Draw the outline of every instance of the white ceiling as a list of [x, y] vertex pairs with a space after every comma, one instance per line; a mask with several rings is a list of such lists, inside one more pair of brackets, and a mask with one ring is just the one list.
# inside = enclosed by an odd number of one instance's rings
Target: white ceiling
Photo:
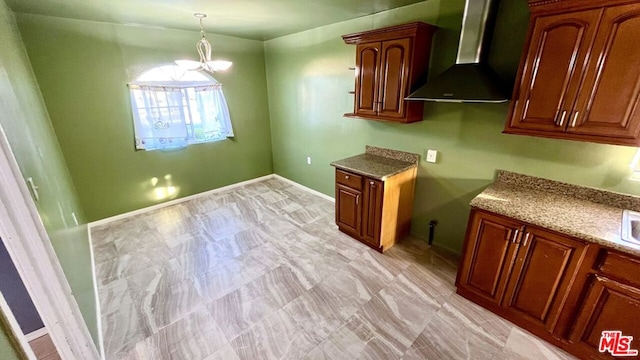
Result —
[[206, 31], [221, 34], [259, 40], [265, 40], [329, 24], [356, 18], [398, 7], [420, 2], [425, 0], [5, 0], [13, 12], [44, 15], [67, 18], [126, 24], [135, 24], [189, 30], [197, 30], [199, 25], [192, 13], [199, 12], [209, 14], [204, 23]]

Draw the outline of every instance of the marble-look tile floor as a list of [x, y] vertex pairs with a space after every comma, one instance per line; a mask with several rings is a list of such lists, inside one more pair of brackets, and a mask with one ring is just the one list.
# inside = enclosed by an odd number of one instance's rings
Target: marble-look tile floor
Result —
[[277, 179], [270, 179], [92, 228], [92, 242], [95, 256], [104, 344], [107, 359], [217, 359], [232, 360], [305, 359], [566, 359], [570, 356], [455, 294], [456, 261], [433, 251], [421, 240], [408, 238], [384, 254], [379, 254], [338, 231], [334, 221], [334, 203]]

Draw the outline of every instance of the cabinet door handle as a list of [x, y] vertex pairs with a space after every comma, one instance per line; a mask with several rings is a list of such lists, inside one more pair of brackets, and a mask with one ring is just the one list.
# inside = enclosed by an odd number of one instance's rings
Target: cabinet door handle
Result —
[[573, 118], [571, 125], [572, 128], [576, 126], [577, 118], [578, 120], [579, 111], [576, 111]]
[[523, 247], [526, 247], [527, 245], [531, 234], [528, 231], [525, 236], [525, 238], [523, 242]]
[[372, 187], [375, 187], [375, 182], [371, 181], [370, 184]]
[[356, 205], [360, 204], [359, 203], [359, 195], [357, 195], [356, 198]]
[[567, 114], [567, 111], [565, 110], [563, 111], [562, 112], [562, 113], [558, 126], [562, 127], [564, 124], [565, 119]]
[[516, 229], [514, 233], [514, 235], [512, 241], [514, 243], [518, 242], [517, 241], [518, 235], [520, 230], [518, 229]]

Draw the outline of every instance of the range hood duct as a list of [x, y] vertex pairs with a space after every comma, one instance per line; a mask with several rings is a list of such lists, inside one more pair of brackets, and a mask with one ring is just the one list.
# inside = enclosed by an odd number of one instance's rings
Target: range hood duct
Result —
[[497, 0], [466, 0], [461, 35], [457, 55], [456, 64], [431, 80], [425, 85], [408, 96], [405, 100], [415, 100], [445, 102], [452, 102], [499, 103], [508, 101], [507, 91], [503, 81], [499, 77], [486, 63], [486, 53], [490, 44], [497, 10]]

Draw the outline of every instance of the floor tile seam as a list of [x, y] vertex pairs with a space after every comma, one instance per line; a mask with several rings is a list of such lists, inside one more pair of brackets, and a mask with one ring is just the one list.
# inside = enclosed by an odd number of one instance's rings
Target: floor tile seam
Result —
[[[468, 323], [456, 317], [454, 320], [459, 323], [462, 322], [461, 326], [465, 330], [477, 337], [484, 339], [486, 341], [490, 341], [495, 347], [500, 348], [505, 347], [508, 340], [508, 336], [503, 343], [496, 335], [490, 334], [483, 328], [477, 324], [473, 323], [471, 327]], [[449, 319], [445, 318], [441, 315], [440, 310], [435, 314], [443, 321], [448, 321]], [[441, 309], [443, 311], [447, 310]]]
[[[370, 321], [366, 317], [362, 318], [361, 316], [361, 322], [366, 325], [368, 329], [379, 337], [383, 338], [383, 339], [397, 350], [403, 354], [412, 346], [410, 345], [405, 348], [407, 349], [398, 349], [394, 344], [394, 339], [388, 339], [384, 333], [386, 331], [381, 327], [376, 324]], [[412, 345], [418, 337], [424, 330], [437, 314], [437, 311], [435, 311], [425, 318], [419, 329], [416, 333], [413, 339], [407, 339]], [[388, 307], [386, 303], [382, 297], [379, 297], [379, 301], [383, 303], [385, 307]], [[390, 309], [388, 309], [393, 316], [395, 320], [400, 320], [395, 318], [395, 313]], [[387, 288], [382, 288], [376, 295], [381, 292]], [[373, 297], [366, 303], [373, 301], [375, 297]], [[356, 312], [353, 316], [360, 314], [360, 312]], [[404, 322], [398, 321], [403, 325], [404, 325]], [[398, 343], [403, 344], [399, 340]], [[364, 304], [361, 306], [364, 307]], [[363, 314], [358, 316], [365, 315]]]
[[[373, 337], [365, 342], [365, 346], [373, 341], [380, 341], [388, 347], [397, 351], [397, 352], [403, 354], [399, 357], [402, 358], [410, 346], [403, 350], [398, 348], [394, 343], [393, 339], [389, 339], [385, 334], [383, 329], [379, 327], [374, 323], [365, 318], [361, 318], [361, 324], [367, 328], [367, 331], [373, 335]], [[416, 340], [414, 339], [410, 342], [412, 343]], [[417, 338], [422, 331], [415, 337]]]

